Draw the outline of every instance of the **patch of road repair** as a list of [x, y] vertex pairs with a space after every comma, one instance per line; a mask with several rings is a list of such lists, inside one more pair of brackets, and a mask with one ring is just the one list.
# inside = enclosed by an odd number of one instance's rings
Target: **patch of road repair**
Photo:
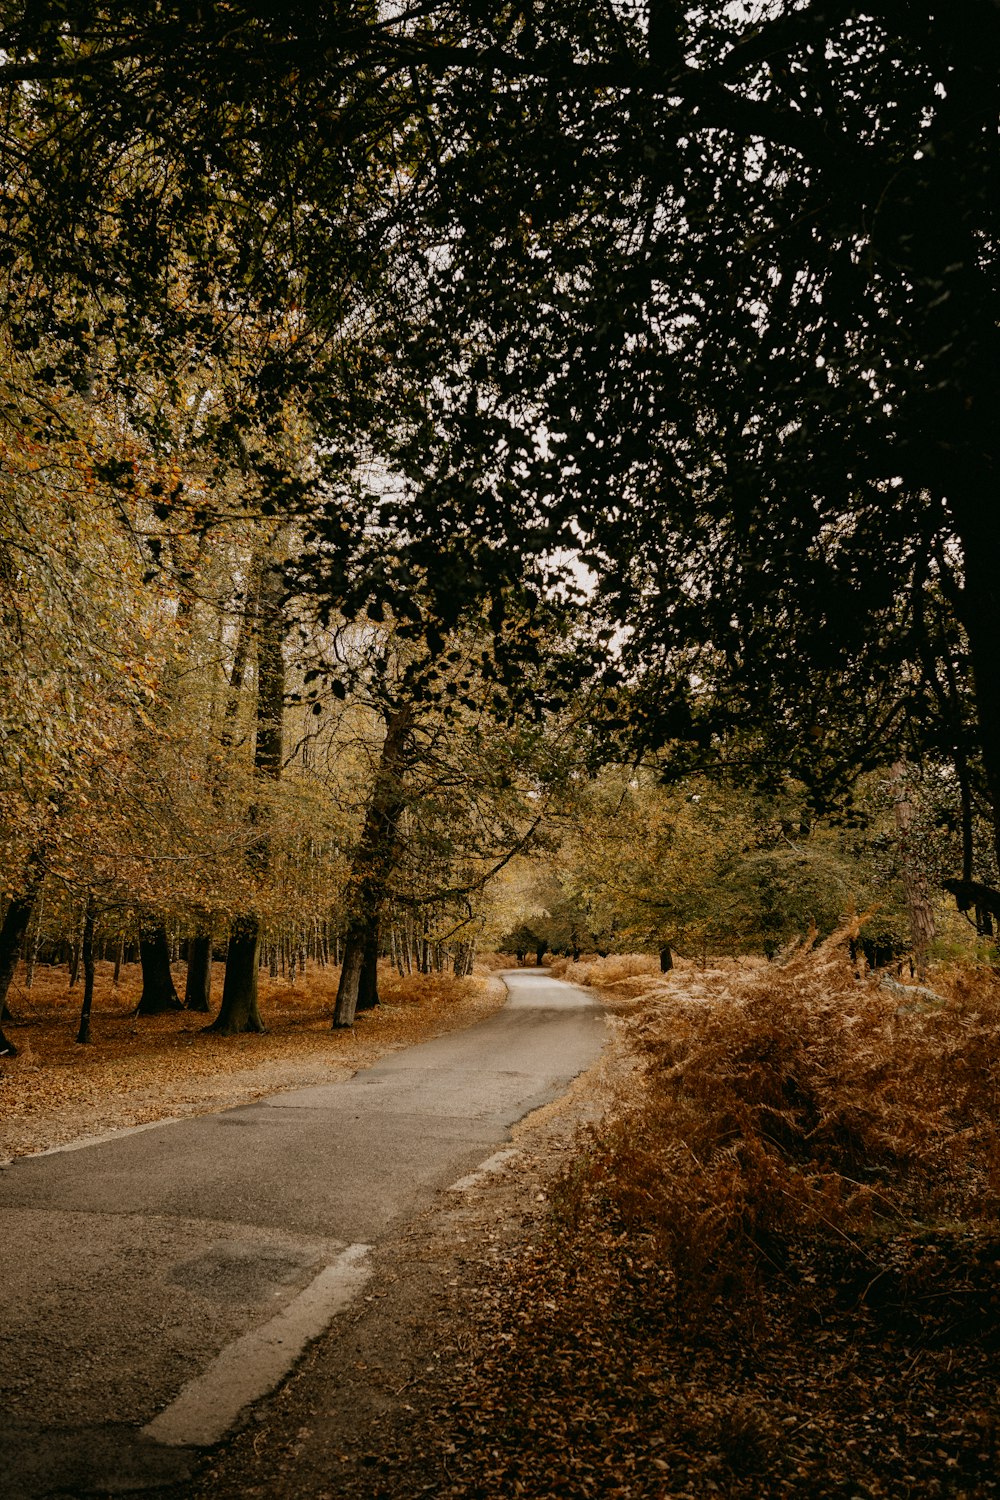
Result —
[[476, 1187], [487, 1178], [499, 1171], [510, 1161], [519, 1154], [517, 1148], [507, 1148], [494, 1153], [472, 1172], [462, 1177], [450, 1186], [449, 1191], [455, 1193], [464, 1193]]
[[142, 1429], [142, 1435], [168, 1446], [207, 1447], [219, 1442], [247, 1406], [271, 1392], [299, 1358], [307, 1344], [323, 1332], [333, 1317], [350, 1303], [368, 1279], [370, 1271], [363, 1263], [370, 1249], [369, 1245], [352, 1244], [330, 1265], [326, 1266], [297, 1297], [266, 1323], [226, 1346], [204, 1372], [188, 1383], [170, 1405]]

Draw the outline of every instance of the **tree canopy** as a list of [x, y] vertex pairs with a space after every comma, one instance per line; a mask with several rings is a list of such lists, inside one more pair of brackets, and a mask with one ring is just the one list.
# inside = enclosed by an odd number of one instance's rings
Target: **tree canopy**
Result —
[[[994, 484], [997, 383], [994, 69], [1000, 22], [989, 0], [937, 8], [780, 0], [727, 8], [558, 0], [544, 7], [473, 0], [409, 7], [138, 4], [37, 2], [8, 9], [1, 31], [0, 246], [11, 451], [79, 452], [144, 579], [194, 596], [203, 541], [276, 517], [294, 528], [285, 584], [324, 630], [385, 625], [423, 662], [420, 694], [470, 694], [440, 660], [474, 621], [478, 681], [492, 684], [500, 718], [529, 698], [551, 708], [595, 676], [617, 695], [603, 722], [634, 754], [668, 745], [676, 763], [804, 784], [817, 810], [835, 806], [859, 771], [906, 753], [949, 761], [962, 796], [963, 881], [993, 877], [991, 852], [970, 847], [980, 809], [1000, 846], [1000, 612]], [[334, 660], [320, 668], [343, 697], [356, 680]]]

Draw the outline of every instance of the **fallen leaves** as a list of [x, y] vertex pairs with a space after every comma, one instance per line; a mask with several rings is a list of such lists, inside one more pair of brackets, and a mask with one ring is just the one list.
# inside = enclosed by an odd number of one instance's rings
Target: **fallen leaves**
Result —
[[[767, 999], [774, 971], [697, 976], [712, 1004], [691, 1006], [678, 980], [672, 998], [657, 979], [651, 1006], [623, 1024], [613, 1117], [580, 1140], [574, 1161], [553, 1182], [528, 1182], [522, 1242], [500, 1260], [484, 1247], [454, 1317], [465, 1319], [470, 1349], [457, 1345], [432, 1411], [413, 1429], [410, 1450], [368, 1478], [372, 1500], [431, 1494], [462, 1500], [607, 1496], [643, 1500], [722, 1496], [738, 1500], [804, 1500], [830, 1495], [872, 1500], [983, 1500], [1000, 1494], [1000, 1412], [994, 1368], [1000, 1343], [1000, 1301], [995, 1289], [1000, 1240], [995, 1191], [999, 1114], [984, 1107], [994, 1091], [1000, 1016], [991, 980], [948, 1013], [911, 1020], [901, 1039], [893, 1007], [844, 979], [829, 952]], [[849, 1177], [878, 1184], [858, 1201]]]

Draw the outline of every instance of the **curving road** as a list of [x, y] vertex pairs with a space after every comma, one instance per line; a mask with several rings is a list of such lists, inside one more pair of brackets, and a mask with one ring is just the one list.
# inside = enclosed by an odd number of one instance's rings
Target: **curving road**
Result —
[[509, 971], [507, 1005], [480, 1024], [396, 1054], [347, 1081], [294, 1091], [221, 1113], [144, 1128], [97, 1144], [16, 1161], [0, 1172], [0, 1405], [0, 1475], [6, 1500], [138, 1489], [183, 1480], [204, 1447], [217, 1441], [286, 1373], [301, 1351], [358, 1292], [366, 1279], [366, 1250], [397, 1221], [415, 1214], [437, 1190], [474, 1171], [508, 1141], [511, 1125], [558, 1094], [597, 1057], [604, 1040], [604, 1014], [585, 992], [534, 971]]

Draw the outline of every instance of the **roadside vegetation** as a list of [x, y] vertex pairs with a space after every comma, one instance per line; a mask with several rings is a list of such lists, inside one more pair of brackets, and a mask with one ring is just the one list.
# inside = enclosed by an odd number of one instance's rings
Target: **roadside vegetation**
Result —
[[941, 1003], [858, 979], [842, 931], [817, 949], [802, 948], [781, 966], [725, 960], [706, 971], [685, 963], [664, 979], [645, 962], [618, 958], [563, 968], [566, 975], [596, 985], [617, 1015], [613, 1106], [603, 1123], [585, 1134], [571, 1167], [549, 1186], [549, 1207], [532, 1239], [487, 1280], [474, 1311], [474, 1354], [457, 1369], [448, 1416], [414, 1438], [416, 1468], [372, 1493], [465, 1496], [733, 1496], [986, 1497], [1000, 1489], [1000, 1420], [995, 1381], [999, 1329], [1000, 1171], [1000, 984], [992, 969], [935, 969]]

